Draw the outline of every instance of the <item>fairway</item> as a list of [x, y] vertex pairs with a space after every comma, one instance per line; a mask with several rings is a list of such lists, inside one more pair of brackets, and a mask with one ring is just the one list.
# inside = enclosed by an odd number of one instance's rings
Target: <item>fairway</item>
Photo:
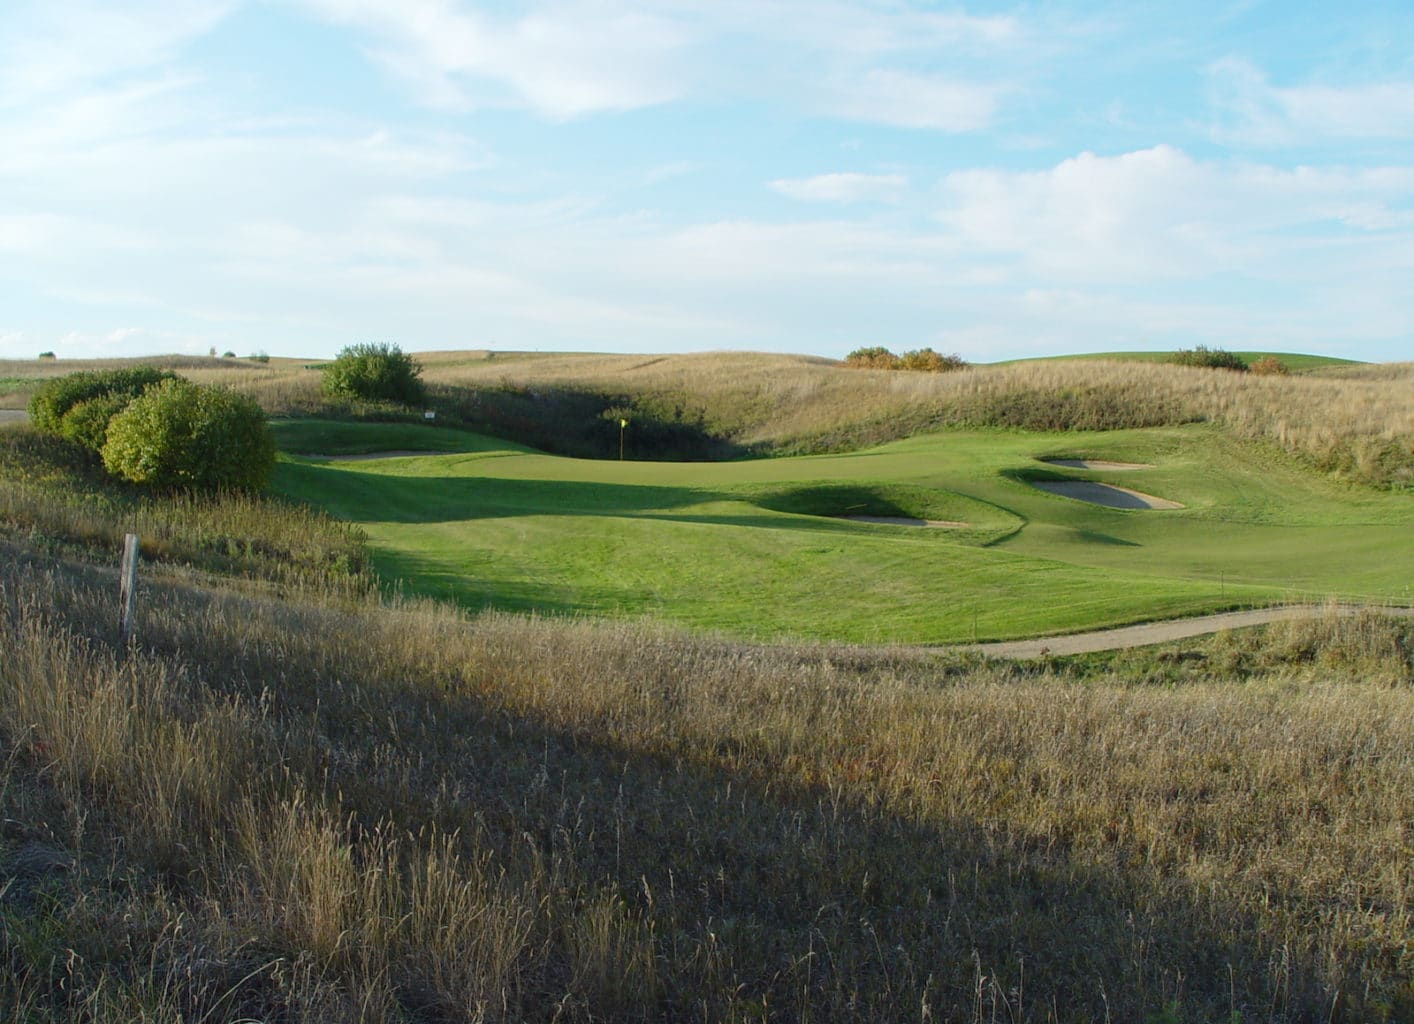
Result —
[[[283, 456], [275, 479], [279, 491], [364, 526], [378, 569], [408, 592], [450, 599], [470, 608], [652, 618], [755, 638], [797, 637], [865, 642], [942, 643], [1035, 636], [1288, 600], [1410, 601], [1414, 497], [1345, 485], [1310, 472], [1276, 451], [1202, 426], [1093, 433], [943, 432], [848, 454], [719, 463], [612, 462], [559, 458], [460, 431], [358, 424], [292, 423], [277, 429], [285, 450], [337, 452], [460, 448], [447, 454], [349, 462]], [[1113, 481], [1114, 471], [1063, 467], [1045, 459], [1089, 459], [1152, 465], [1123, 473], [1121, 483], [1185, 506], [1158, 511], [1109, 508], [1042, 491], [1032, 481]], [[966, 523], [966, 527], [939, 530], [844, 520], [845, 515], [893, 516]]]

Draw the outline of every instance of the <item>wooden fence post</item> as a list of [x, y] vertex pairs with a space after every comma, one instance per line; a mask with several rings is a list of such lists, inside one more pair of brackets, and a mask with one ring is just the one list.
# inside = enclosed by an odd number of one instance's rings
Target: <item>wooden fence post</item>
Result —
[[125, 646], [131, 644], [133, 637], [133, 625], [139, 544], [138, 535], [129, 533], [125, 535], [121, 568], [120, 591], [120, 633], [122, 642]]

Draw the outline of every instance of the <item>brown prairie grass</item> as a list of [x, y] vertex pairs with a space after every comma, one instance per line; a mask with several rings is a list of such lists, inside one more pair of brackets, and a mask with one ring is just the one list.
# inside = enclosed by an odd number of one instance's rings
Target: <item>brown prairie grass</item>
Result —
[[[573, 390], [602, 394], [606, 400], [638, 402], [748, 451], [779, 454], [858, 448], [948, 426], [997, 427], [1041, 430], [1110, 429], [1214, 421], [1244, 439], [1271, 442], [1323, 469], [1380, 486], [1409, 486], [1414, 475], [1414, 362], [1346, 367], [1313, 375], [1265, 376], [1134, 361], [1036, 361], [972, 368], [948, 374], [914, 374], [852, 369], [822, 358], [737, 352], [658, 356], [629, 355], [436, 352], [417, 355], [435, 395], [456, 406], [456, 395], [492, 389]], [[170, 359], [162, 363], [205, 383], [223, 383], [254, 396], [270, 413], [299, 414], [358, 411], [334, 408], [320, 395], [318, 370], [297, 360], [273, 360], [265, 365], [222, 360]], [[54, 363], [33, 362], [0, 363], [0, 378], [54, 374]]]
[[[1414, 640], [1407, 625], [1375, 618], [1298, 625], [1209, 642], [1201, 671], [1153, 682], [1157, 658], [1099, 668], [1006, 666], [882, 649], [748, 646], [643, 627], [468, 616], [424, 603], [334, 610], [151, 582], [143, 590], [140, 649], [114, 647], [109, 574], [73, 569], [10, 548], [0, 567], [0, 737], [5, 747], [0, 1012], [16, 1020], [76, 1018], [362, 1020], [1084, 1020], [1401, 1021], [1414, 1011], [1409, 960], [1414, 760]], [[41, 848], [73, 868], [21, 871], [22, 851]]]

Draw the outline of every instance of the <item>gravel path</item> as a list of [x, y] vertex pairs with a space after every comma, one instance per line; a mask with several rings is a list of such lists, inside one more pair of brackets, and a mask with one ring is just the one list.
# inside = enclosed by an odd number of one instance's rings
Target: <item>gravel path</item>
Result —
[[[1067, 655], [1133, 648], [1273, 622], [1335, 614], [1342, 617], [1350, 617], [1370, 609], [1359, 606], [1310, 605], [1306, 606], [1288, 606], [1232, 612], [1054, 637], [959, 646], [953, 649], [974, 652], [997, 658], [1032, 658], [1050, 655]], [[1403, 617], [1414, 617], [1414, 608], [1374, 608], [1386, 614]]]
[[24, 410], [0, 409], [0, 424], [15, 422], [24, 422], [28, 420], [28, 413]]

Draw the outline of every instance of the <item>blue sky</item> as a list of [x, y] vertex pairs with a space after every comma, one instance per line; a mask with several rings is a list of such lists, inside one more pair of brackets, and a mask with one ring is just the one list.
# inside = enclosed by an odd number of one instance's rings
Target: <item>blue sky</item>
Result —
[[474, 348], [666, 352], [745, 348], [839, 356], [860, 345], [939, 349], [979, 361], [1068, 352], [1206, 346], [1319, 352], [1371, 360], [1414, 359], [1414, 4], [1349, 2], [944, 4], [905, 0], [572, 0], [515, 3], [439, 0], [0, 0], [0, 358], [230, 351], [318, 357], [360, 341], [393, 341], [407, 350]]

